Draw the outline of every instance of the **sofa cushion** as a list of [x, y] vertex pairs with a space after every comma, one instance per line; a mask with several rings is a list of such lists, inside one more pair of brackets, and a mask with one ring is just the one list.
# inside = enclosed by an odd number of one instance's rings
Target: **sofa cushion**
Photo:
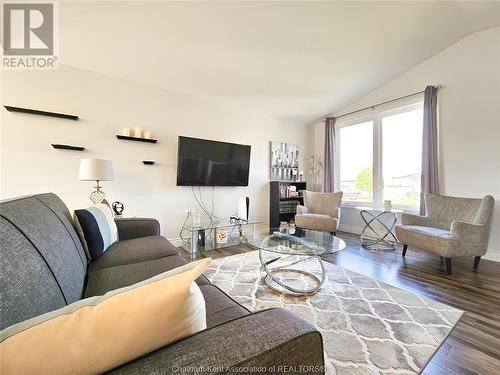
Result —
[[[81, 299], [83, 293], [87, 268], [87, 262], [81, 243], [70, 219], [70, 214], [63, 202], [55, 194], [44, 194], [4, 201], [0, 205], [0, 214], [30, 243], [33, 256], [40, 257], [43, 262], [43, 269], [48, 271], [57, 287], [62, 292], [64, 303], [68, 304]], [[19, 289], [9, 294], [2, 294], [2, 299], [14, 301], [22, 294], [29, 294], [30, 283], [18, 285]], [[14, 267], [23, 267], [24, 258], [14, 252], [8, 261]], [[19, 305], [18, 310], [35, 311], [29, 305]], [[35, 268], [32, 273], [45, 272], [40, 268]], [[42, 312], [48, 306], [44, 305], [38, 311]], [[5, 250], [2, 245], [1, 255], [3, 258]], [[42, 275], [32, 275], [34, 279]], [[0, 236], [4, 237], [3, 228]], [[33, 300], [32, 303], [36, 303], [40, 300]], [[12, 244], [15, 250], [16, 244]], [[25, 316], [26, 319], [33, 316]]]
[[302, 228], [316, 230], [320, 231], [335, 232], [337, 229], [337, 219], [325, 214], [297, 214], [295, 217], [295, 222], [297, 227]]
[[177, 254], [177, 250], [166, 238], [159, 236], [149, 236], [120, 241], [114, 243], [98, 258], [91, 262], [90, 267], [90, 271], [92, 272], [107, 268], [156, 259]]
[[209, 284], [205, 285], [201, 285], [200, 288], [205, 299], [206, 307], [207, 329], [234, 319], [249, 314], [250, 312], [234, 301], [216, 286]]
[[40, 254], [18, 228], [1, 216], [0, 219], [0, 330], [22, 321], [61, 307], [66, 305], [63, 294], [56, 280], [49, 267]]
[[72, 216], [69, 211], [64, 202], [56, 195], [52, 193], [46, 193], [42, 194], [38, 194], [33, 197], [44, 204], [55, 214], [66, 229], [68, 234], [71, 238], [77, 252], [83, 264], [87, 264], [88, 257], [86, 256], [83, 245], [80, 240], [80, 237], [75, 228]]
[[112, 267], [101, 269], [94, 271], [91, 269], [88, 275], [88, 280], [85, 292], [85, 298], [98, 295], [102, 295], [109, 291], [119, 288], [131, 285], [172, 269], [183, 265], [187, 263], [185, 259], [179, 255], [173, 255], [165, 257]]
[[112, 291], [103, 296], [81, 300], [65, 307], [18, 324], [0, 332], [0, 351], [2, 355], [2, 374], [9, 375], [20, 374], [99, 374], [125, 363], [182, 338], [192, 335], [206, 328], [206, 311], [204, 298], [197, 284], [192, 281], [203, 272], [211, 262], [210, 258], [188, 264], [129, 287]]
[[453, 242], [449, 231], [442, 229], [433, 227], [409, 225], [396, 225], [395, 230], [397, 238], [402, 243], [414, 247], [423, 249], [445, 257], [449, 257], [453, 255], [451, 248]]
[[75, 210], [75, 214], [78, 220], [79, 225], [84, 235], [84, 241], [85, 241], [91, 258], [95, 259], [103, 254], [108, 248], [112, 244], [118, 240], [118, 230], [111, 211], [108, 205], [100, 203], [86, 209]]
[[400, 227], [415, 232], [419, 232], [423, 234], [434, 236], [438, 236], [449, 237], [450, 235], [450, 231], [448, 230], [443, 229], [435, 227], [422, 226], [412, 225], [406, 225]]
[[[105, 268], [94, 271], [91, 269], [88, 276], [88, 280], [85, 292], [85, 297], [90, 297], [98, 295], [102, 295], [111, 290], [131, 285], [172, 269], [183, 265], [188, 262], [181, 255], [176, 254], [155, 259], [147, 260], [140, 262]], [[209, 284], [208, 280], [202, 275], [195, 281], [200, 285]]]

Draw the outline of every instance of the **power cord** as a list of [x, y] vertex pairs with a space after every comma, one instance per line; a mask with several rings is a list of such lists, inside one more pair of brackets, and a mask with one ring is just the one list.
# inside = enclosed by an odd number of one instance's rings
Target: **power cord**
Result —
[[191, 212], [189, 212], [186, 216], [184, 223], [182, 225], [181, 229], [179, 233], [179, 236], [184, 245], [189, 245], [190, 243], [190, 239], [184, 239], [183, 234], [184, 231], [187, 230], [186, 224], [191, 215]]
[[[198, 193], [200, 198], [196, 197], [195, 191], [193, 186], [193, 194], [200, 207], [205, 213], [209, 218], [210, 222], [209, 223], [210, 230], [205, 232], [205, 238], [209, 239], [213, 238], [214, 227], [216, 227], [217, 221], [222, 221], [230, 219], [231, 216], [222, 217], [215, 214], [216, 207], [215, 202], [215, 196], [216, 186], [212, 187], [211, 205], [211, 209], [210, 211], [204, 201], [201, 187], [198, 187]], [[230, 236], [233, 232], [235, 228], [234, 225], [229, 235]], [[236, 216], [236, 213], [233, 214]]]
[[213, 224], [214, 223], [213, 218], [214, 217], [213, 212], [209, 212], [205, 205], [204, 205], [201, 193], [201, 189], [202, 188], [198, 187], [200, 196], [199, 199], [196, 195], [195, 190], [193, 185], [192, 190], [193, 195], [199, 206], [205, 213], [208, 217], [209, 219], [209, 223], [208, 227], [210, 228], [209, 233], [205, 232], [205, 238], [206, 240], [210, 234], [211, 236]]
[[[212, 188], [211, 205], [211, 209], [208, 208], [203, 199], [202, 188], [198, 186], [198, 197], [194, 186], [192, 186], [192, 194], [195, 200], [200, 208], [207, 216], [209, 220], [207, 227], [208, 230], [205, 230], [205, 241], [213, 239], [214, 235], [214, 230], [218, 221], [227, 220], [238, 215], [236, 213], [232, 216], [222, 217], [215, 215], [215, 192], [216, 188], [214, 185]], [[179, 236], [182, 242], [187, 245], [191, 243], [191, 238], [184, 238], [184, 232], [193, 229], [186, 225], [189, 219], [192, 218], [192, 213], [193, 212], [189, 211], [183, 223], [179, 233]], [[237, 225], [233, 225], [230, 232], [228, 233], [228, 237], [231, 237]]]

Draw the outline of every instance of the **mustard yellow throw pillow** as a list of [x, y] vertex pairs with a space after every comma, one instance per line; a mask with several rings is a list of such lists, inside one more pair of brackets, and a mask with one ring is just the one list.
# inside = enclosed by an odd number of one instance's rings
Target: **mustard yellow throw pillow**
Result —
[[54, 311], [12, 326], [0, 332], [0, 373], [4, 375], [17, 374], [94, 374], [104, 372], [141, 356], [176, 340], [193, 334], [206, 328], [206, 313], [203, 295], [194, 280], [212, 263], [210, 258], [190, 263], [131, 286], [111, 291], [102, 296], [85, 299]]

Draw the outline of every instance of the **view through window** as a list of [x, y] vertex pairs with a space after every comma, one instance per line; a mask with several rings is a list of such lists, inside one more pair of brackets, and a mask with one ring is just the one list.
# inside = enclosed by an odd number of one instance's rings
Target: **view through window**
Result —
[[422, 131], [423, 112], [422, 108], [382, 118], [382, 144], [383, 200], [391, 200], [393, 204], [402, 205], [419, 205], [420, 193], [421, 169]]
[[391, 200], [394, 206], [415, 207], [419, 206], [420, 192], [422, 139], [423, 112], [422, 103], [412, 105], [389, 111], [376, 114], [364, 121], [342, 124], [338, 127], [338, 148], [339, 187], [344, 193], [344, 200], [348, 202], [363, 202], [372, 203], [377, 206], [382, 206], [384, 200]]
[[340, 128], [340, 140], [341, 144], [340, 151], [340, 188], [344, 193], [344, 199], [352, 201], [371, 202], [373, 199], [373, 121], [370, 121]]

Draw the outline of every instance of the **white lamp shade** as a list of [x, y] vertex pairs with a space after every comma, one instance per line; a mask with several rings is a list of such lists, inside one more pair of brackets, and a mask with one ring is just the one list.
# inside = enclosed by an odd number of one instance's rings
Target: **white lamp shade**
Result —
[[81, 159], [79, 172], [78, 179], [84, 181], [108, 181], [113, 180], [113, 168], [112, 161], [108, 160], [98, 159]]

